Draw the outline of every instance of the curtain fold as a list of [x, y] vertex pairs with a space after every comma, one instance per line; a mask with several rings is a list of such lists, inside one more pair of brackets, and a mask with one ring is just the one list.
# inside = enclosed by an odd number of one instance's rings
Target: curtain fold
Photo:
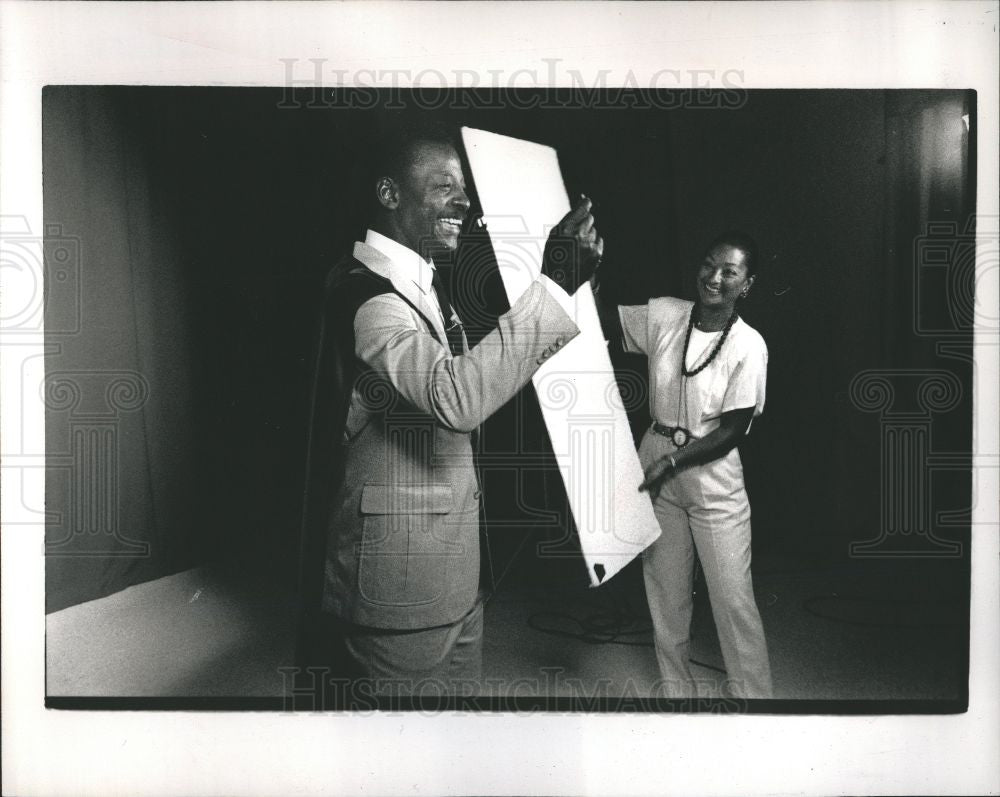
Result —
[[47, 262], [45, 325], [49, 352], [46, 358], [46, 612], [100, 597], [191, 565], [190, 539], [196, 524], [194, 475], [185, 466], [191, 451], [194, 409], [190, 381], [190, 345], [185, 318], [185, 288], [169, 216], [158, 203], [144, 153], [129, 127], [127, 97], [102, 88], [46, 87], [43, 97], [43, 176], [46, 252], [57, 251], [58, 242], [73, 241], [79, 259], [68, 265], [69, 279], [57, 275], [54, 263]]

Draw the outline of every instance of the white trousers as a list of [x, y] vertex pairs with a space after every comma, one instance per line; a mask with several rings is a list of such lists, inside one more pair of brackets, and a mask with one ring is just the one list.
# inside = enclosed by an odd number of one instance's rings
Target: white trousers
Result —
[[[652, 503], [663, 534], [643, 553], [644, 582], [653, 623], [657, 659], [664, 682], [658, 694], [665, 697], [718, 696], [704, 694], [692, 676], [689, 660], [694, 562], [695, 551], [702, 566], [727, 673], [728, 692], [734, 697], [771, 698], [772, 690], [770, 667], [762, 624], [754, 597], [751, 575], [751, 536], [750, 511], [738, 452], [735, 448], [724, 457], [706, 465], [689, 468], [668, 479]], [[670, 439], [648, 431], [638, 453], [644, 468], [658, 458], [677, 451]]]

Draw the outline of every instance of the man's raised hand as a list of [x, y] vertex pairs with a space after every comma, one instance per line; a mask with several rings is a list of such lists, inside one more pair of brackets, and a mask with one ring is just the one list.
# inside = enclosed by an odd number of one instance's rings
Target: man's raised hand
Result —
[[543, 255], [542, 272], [571, 295], [593, 276], [603, 254], [604, 242], [598, 234], [591, 211], [593, 202], [585, 196], [581, 196], [574, 207], [552, 230], [547, 241]]

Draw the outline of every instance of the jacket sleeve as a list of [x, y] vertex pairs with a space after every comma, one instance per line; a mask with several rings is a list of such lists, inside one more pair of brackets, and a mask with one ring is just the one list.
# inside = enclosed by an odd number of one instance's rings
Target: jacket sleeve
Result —
[[471, 432], [518, 392], [544, 362], [579, 334], [579, 329], [541, 282], [536, 280], [498, 321], [498, 326], [465, 354], [455, 357], [428, 331], [404, 300], [392, 293], [376, 296], [363, 304], [355, 316], [355, 352], [360, 360], [385, 377], [406, 400], [447, 428], [461, 432]]

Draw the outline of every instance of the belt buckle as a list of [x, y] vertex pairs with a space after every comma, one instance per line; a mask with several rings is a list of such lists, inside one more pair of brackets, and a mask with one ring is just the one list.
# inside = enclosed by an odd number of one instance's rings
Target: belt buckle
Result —
[[684, 448], [690, 441], [691, 436], [689, 431], [683, 427], [679, 426], [673, 428], [670, 438], [674, 445], [678, 448]]
[[677, 448], [683, 448], [691, 441], [691, 434], [689, 430], [681, 426], [672, 427], [654, 422], [653, 426], [653, 430], [659, 434], [669, 438]]

